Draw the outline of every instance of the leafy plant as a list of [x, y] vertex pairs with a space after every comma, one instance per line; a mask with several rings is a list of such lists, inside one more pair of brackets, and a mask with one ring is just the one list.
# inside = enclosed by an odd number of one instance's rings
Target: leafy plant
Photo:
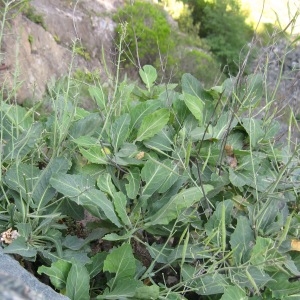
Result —
[[133, 63], [139, 67], [148, 64], [155, 64], [160, 65], [160, 56], [166, 56], [169, 51], [172, 50], [175, 45], [171, 37], [171, 26], [167, 20], [166, 14], [160, 6], [144, 1], [135, 1], [135, 4], [128, 4], [118, 11], [113, 19], [119, 23], [116, 29], [119, 41], [123, 40], [122, 35], [124, 35], [124, 40], [126, 47], [122, 52], [122, 56], [123, 64], [129, 65]]
[[[98, 107], [94, 112], [79, 107], [69, 90], [57, 90], [52, 95], [52, 113], [37, 119], [34, 114], [35, 108], [29, 109], [2, 102], [0, 107], [1, 119], [1, 225], [4, 230], [11, 228], [16, 229], [20, 236], [3, 249], [5, 253], [18, 254], [31, 261], [42, 260], [37, 273], [48, 275], [54, 287], [72, 299], [189, 299], [193, 295], [200, 295], [204, 299], [236, 299], [232, 296], [248, 299], [279, 299], [300, 294], [299, 285], [291, 280], [299, 275], [298, 257], [291, 250], [296, 249], [298, 232], [299, 150], [281, 146], [274, 143], [280, 124], [273, 119], [257, 120], [250, 114], [259, 104], [263, 94], [263, 78], [261, 74], [250, 75], [240, 80], [236, 78], [227, 79], [221, 86], [204, 89], [200, 82], [190, 74], [183, 74], [180, 89], [175, 91], [176, 84], [156, 85], [157, 71], [147, 64], [138, 72], [145, 87], [121, 82], [116, 84], [116, 90], [111, 99], [101, 85], [90, 85], [88, 91]], [[80, 223], [87, 213], [94, 217], [87, 220], [87, 226]]]

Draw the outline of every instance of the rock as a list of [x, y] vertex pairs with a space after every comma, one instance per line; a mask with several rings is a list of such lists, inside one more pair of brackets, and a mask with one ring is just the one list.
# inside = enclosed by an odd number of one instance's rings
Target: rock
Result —
[[[53, 79], [57, 79], [64, 75], [67, 75], [71, 66], [73, 71], [77, 69], [91, 71], [98, 70], [102, 79], [107, 78], [104, 63], [108, 66], [109, 72], [113, 72], [113, 66], [114, 32], [116, 24], [111, 20], [111, 15], [125, 0], [112, 1], [96, 0], [83, 0], [78, 3], [74, 1], [52, 0], [33, 0], [29, 3], [35, 8], [35, 14], [42, 16], [46, 31], [42, 26], [31, 21], [21, 14], [13, 18], [5, 28], [5, 34], [3, 39], [0, 59], [3, 64], [0, 68], [0, 80], [6, 89], [6, 96], [21, 103], [28, 99], [32, 102], [39, 101], [46, 91], [46, 85]], [[77, 55], [73, 56], [72, 49], [75, 42]], [[12, 89], [18, 82], [18, 89], [12, 93]], [[104, 50], [105, 63], [102, 60]]]
[[60, 294], [56, 292], [48, 286], [42, 283], [36, 278], [22, 267], [17, 261], [10, 256], [4, 253], [0, 247], [0, 299], [3, 300], [68, 300], [69, 298]]

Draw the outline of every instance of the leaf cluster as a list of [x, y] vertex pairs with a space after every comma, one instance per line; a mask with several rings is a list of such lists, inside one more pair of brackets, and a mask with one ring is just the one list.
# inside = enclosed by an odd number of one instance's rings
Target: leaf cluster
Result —
[[144, 87], [123, 81], [117, 84], [113, 96], [106, 92], [100, 84], [90, 85], [87, 91], [97, 107], [93, 112], [81, 108], [68, 96], [71, 92], [57, 91], [52, 93], [52, 112], [42, 118], [35, 115], [36, 108], [26, 109], [17, 105], [1, 102], [1, 157], [0, 224], [4, 230], [11, 228], [18, 230], [20, 237], [4, 248], [5, 253], [18, 254], [31, 261], [43, 260], [38, 269], [39, 274], [46, 274], [55, 288], [73, 299], [189, 299], [195, 295], [205, 299], [280, 299], [300, 294], [299, 284], [294, 279], [300, 275], [299, 257], [291, 251], [291, 239], [297, 239], [299, 228], [298, 204], [299, 198], [299, 147], [294, 150], [274, 143], [281, 124], [272, 119], [255, 119], [251, 113], [259, 104], [263, 95], [263, 78], [261, 74], [228, 79], [220, 86], [205, 89], [197, 79], [190, 74], [183, 74], [178, 92], [176, 84], [162, 85], [156, 84], [157, 72], [153, 66], [146, 65], [138, 71]]

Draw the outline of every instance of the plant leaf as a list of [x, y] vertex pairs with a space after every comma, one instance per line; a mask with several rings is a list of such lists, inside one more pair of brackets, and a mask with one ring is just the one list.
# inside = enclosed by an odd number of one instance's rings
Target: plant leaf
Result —
[[[104, 264], [103, 271], [107, 271], [111, 273], [115, 273], [114, 278], [114, 283], [117, 281], [123, 280], [127, 278], [133, 278], [134, 275], [136, 270], [135, 258], [134, 258], [130, 244], [126, 243], [122, 244], [124, 245], [118, 247], [118, 248], [112, 250], [107, 256], [104, 262]], [[114, 284], [111, 285], [114, 286]]]
[[148, 90], [153, 86], [153, 84], [157, 78], [157, 72], [155, 68], [153, 66], [149, 65], [144, 65], [142, 69], [139, 70], [139, 73]]
[[234, 231], [231, 235], [230, 240], [231, 248], [234, 249], [233, 257], [234, 261], [237, 266], [248, 261], [250, 257], [250, 252], [254, 243], [254, 235], [250, 222], [248, 218], [244, 216], [239, 216], [237, 220], [237, 224], [236, 227]]
[[21, 236], [19, 236], [19, 237], [6, 247], [3, 249], [3, 253], [10, 254], [17, 254], [24, 257], [29, 258], [35, 257], [37, 253], [37, 249], [27, 243], [25, 238]]
[[171, 168], [163, 163], [157, 162], [150, 160], [148, 160], [145, 164], [141, 172], [141, 177], [144, 182], [145, 180], [145, 185], [143, 186], [141, 195], [142, 195], [145, 200], [151, 196], [154, 192], [158, 190], [165, 181], [165, 180], [169, 178], [171, 171], [172, 173], [172, 168]]
[[52, 263], [50, 267], [42, 266], [38, 267], [37, 273], [41, 275], [43, 273], [49, 276], [51, 282], [56, 289], [60, 290], [65, 289], [68, 275], [72, 265], [70, 262], [60, 259]]
[[[111, 290], [107, 289], [104, 291], [103, 295], [99, 295], [96, 299], [114, 299], [112, 300], [121, 299], [131, 299], [134, 295], [137, 288], [143, 285], [140, 281], [133, 279], [129, 278], [125, 278], [120, 281], [118, 281], [114, 287]], [[111, 282], [107, 283], [110, 284], [110, 283]]]
[[85, 149], [81, 147], [79, 148], [80, 152], [89, 162], [98, 164], [102, 164], [106, 165], [107, 163], [107, 155], [100, 145], [97, 145], [90, 147], [87, 149]]
[[246, 295], [245, 291], [239, 287], [237, 286], [228, 286], [225, 291], [225, 292], [222, 296], [220, 300], [247, 300], [249, 299]]
[[127, 204], [127, 200], [125, 195], [121, 192], [117, 192], [113, 194], [113, 203], [116, 211], [123, 224], [130, 227], [132, 226], [131, 222], [127, 214], [126, 206]]
[[128, 184], [125, 184], [125, 186], [128, 198], [133, 199], [135, 199], [138, 194], [140, 187], [140, 173], [139, 168], [133, 168], [129, 170], [128, 169], [128, 174], [127, 174], [123, 177], [126, 178], [128, 180]]
[[[182, 191], [171, 198], [168, 203], [167, 203], [153, 215], [148, 219], [149, 221], [144, 225], [147, 227], [162, 224], [167, 224], [174, 219], [178, 217], [183, 210], [190, 207], [201, 200], [203, 196], [202, 191], [200, 187], [192, 187]], [[209, 185], [205, 185], [203, 186], [205, 193], [206, 193], [213, 189], [213, 187]]]
[[69, 131], [70, 136], [74, 139], [78, 138], [82, 136], [89, 136], [93, 134], [99, 127], [102, 121], [100, 117], [99, 113], [91, 113], [84, 117], [84, 118], [77, 121], [72, 124]]
[[90, 299], [89, 293], [90, 283], [89, 285], [90, 278], [89, 274], [86, 268], [82, 265], [75, 261], [72, 261], [72, 266], [68, 274], [66, 285], [66, 294], [70, 299], [75, 300]]
[[156, 100], [157, 101], [151, 100], [147, 100], [149, 101], [143, 102], [135, 106], [130, 112], [131, 121], [130, 130], [132, 130], [132, 128], [139, 128], [144, 118], [148, 115], [154, 112], [161, 107], [161, 103], [160, 102]]
[[97, 179], [97, 185], [102, 192], [106, 193], [112, 197], [116, 193], [116, 189], [112, 182], [112, 179], [110, 174], [106, 173], [105, 174], [101, 174]]
[[57, 157], [52, 160], [51, 159], [49, 163], [46, 167], [41, 173], [36, 182], [34, 188], [32, 192], [32, 197], [35, 203], [38, 210], [46, 206], [50, 200], [54, 197], [56, 192], [54, 188], [50, 184], [50, 179], [54, 173], [67, 173], [68, 169], [70, 168], [71, 164], [66, 158], [61, 157]]
[[141, 126], [138, 131], [136, 141], [141, 141], [149, 138], [153, 136], [161, 130], [168, 122], [170, 114], [169, 110], [165, 108], [162, 108], [146, 116], [145, 117], [142, 122]]
[[100, 209], [109, 220], [117, 226], [121, 227], [120, 221], [115, 213], [113, 205], [111, 201], [107, 199], [104, 193], [99, 190], [95, 189], [92, 180], [89, 176], [78, 175], [62, 174], [54, 174], [50, 181], [51, 185], [58, 191], [69, 198], [70, 200], [74, 201], [78, 204], [83, 205], [87, 209], [94, 215], [101, 218], [101, 216], [96, 212]]
[[100, 110], [101, 111], [105, 110], [106, 112], [106, 102], [105, 97], [106, 97], [103, 90], [101, 86], [100, 85], [98, 86], [90, 86], [88, 89], [88, 91], [91, 97], [94, 99], [98, 106]]
[[190, 111], [199, 122], [199, 125], [202, 125], [203, 121], [204, 102], [198, 97], [188, 94], [184, 92], [183, 94], [183, 98], [184, 102]]
[[113, 149], [114, 147], [115, 152], [117, 152], [129, 135], [130, 131], [129, 130], [130, 122], [130, 118], [129, 114], [123, 114], [113, 123], [111, 128], [110, 135], [112, 143]]

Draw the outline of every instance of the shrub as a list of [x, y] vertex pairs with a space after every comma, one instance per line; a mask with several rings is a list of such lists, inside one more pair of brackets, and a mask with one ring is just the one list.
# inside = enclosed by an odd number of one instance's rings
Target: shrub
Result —
[[212, 51], [220, 61], [223, 66], [227, 65], [230, 73], [237, 73], [239, 66], [239, 61], [244, 59], [241, 56], [241, 50], [249, 41], [253, 34], [251, 27], [245, 23], [246, 17], [241, 10], [240, 6], [236, 0], [215, 0], [210, 2], [203, 0], [185, 0], [193, 9], [192, 15], [194, 24], [200, 24], [199, 34], [200, 38], [205, 38]]
[[218, 76], [219, 72], [219, 66], [216, 61], [211, 54], [198, 49], [186, 49], [179, 63], [180, 77], [185, 73], [190, 73], [203, 83], [205, 86], [209, 86], [213, 84]]
[[125, 65], [133, 62], [137, 65], [152, 64], [159, 64], [159, 55], [165, 55], [174, 47], [174, 43], [171, 39], [171, 26], [167, 20], [166, 14], [161, 6], [141, 1], [137, 1], [131, 5], [127, 5], [122, 9], [118, 11], [114, 18], [114, 20], [120, 24], [117, 27], [118, 39], [120, 39], [124, 29], [123, 24], [127, 23], [125, 39], [124, 41], [126, 46], [123, 53], [122, 57], [124, 60]]

